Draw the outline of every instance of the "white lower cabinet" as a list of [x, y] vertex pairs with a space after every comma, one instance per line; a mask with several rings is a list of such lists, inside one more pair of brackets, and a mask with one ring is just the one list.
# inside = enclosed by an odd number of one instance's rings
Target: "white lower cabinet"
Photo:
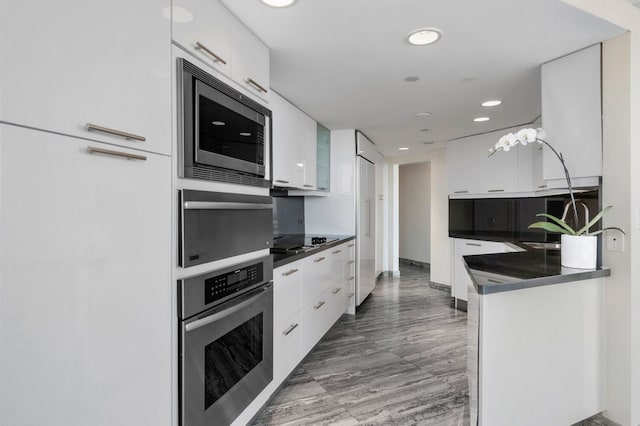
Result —
[[0, 424], [28, 426], [53, 425], [171, 425], [172, 352], [171, 347], [171, 157], [143, 152], [7, 125], [0, 125], [0, 386]]
[[300, 312], [296, 312], [293, 316], [274, 326], [274, 382], [278, 384], [282, 383], [298, 364], [302, 360], [301, 347], [301, 334], [303, 330], [301, 323], [301, 316]]
[[498, 253], [514, 251], [512, 247], [502, 242], [462, 239], [455, 238], [453, 241], [453, 263], [452, 267], [453, 271], [452, 278], [453, 276], [452, 297], [460, 300], [467, 301], [468, 290], [468, 286], [473, 284], [465, 266], [463, 256]]
[[302, 337], [301, 344], [301, 350], [302, 356], [306, 355], [322, 337], [335, 321], [332, 321], [332, 305], [333, 299], [329, 288], [311, 303], [305, 306], [301, 312], [301, 320], [303, 324], [308, 324], [309, 326], [305, 328], [305, 332]]
[[308, 257], [274, 269], [274, 380], [276, 387], [285, 379], [348, 308], [349, 303], [353, 304], [353, 281], [346, 277], [347, 265], [353, 269], [353, 264], [348, 262], [351, 257], [353, 241], [318, 252]]

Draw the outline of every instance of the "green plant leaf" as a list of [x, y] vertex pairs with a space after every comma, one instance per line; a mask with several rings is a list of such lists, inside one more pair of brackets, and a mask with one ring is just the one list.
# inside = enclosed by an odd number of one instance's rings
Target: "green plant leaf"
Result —
[[[589, 228], [593, 226], [602, 218], [604, 214], [610, 210], [613, 206], [607, 206], [598, 213], [591, 221], [578, 231], [577, 230], [577, 235], [581, 235], [584, 233], [586, 233]], [[594, 234], [589, 234], [592, 235]]]
[[546, 231], [550, 232], [573, 235], [573, 230], [571, 230], [571, 233], [567, 231], [567, 229], [556, 224], [551, 222], [537, 222], [529, 225], [528, 228], [530, 229], [535, 228], [542, 229]]
[[621, 228], [615, 227], [611, 226], [613, 227], [608, 227], [594, 232], [592, 233], [588, 233], [587, 235], [595, 236], [600, 234], [604, 232], [605, 231], [614, 229], [619, 231], [623, 233], [623, 234], [627, 234]]
[[[554, 222], [560, 227], [564, 229], [565, 230], [560, 233], [563, 233], [571, 235], [576, 235], [576, 232], [564, 221], [552, 215], [544, 213], [540, 213], [535, 216], [541, 217], [545, 217], [552, 220]], [[559, 232], [557, 231], [550, 231], [553, 232]]]

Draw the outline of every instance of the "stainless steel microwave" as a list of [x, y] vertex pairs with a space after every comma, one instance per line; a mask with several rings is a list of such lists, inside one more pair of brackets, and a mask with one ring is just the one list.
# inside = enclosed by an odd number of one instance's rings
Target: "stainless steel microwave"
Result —
[[219, 181], [264, 187], [271, 187], [269, 172], [270, 156], [271, 111], [182, 58], [178, 58], [177, 67], [179, 165], [179, 177]]

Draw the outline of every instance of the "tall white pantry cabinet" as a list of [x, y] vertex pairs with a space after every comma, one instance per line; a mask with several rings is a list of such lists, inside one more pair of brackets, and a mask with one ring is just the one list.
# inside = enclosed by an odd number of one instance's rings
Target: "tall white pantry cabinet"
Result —
[[161, 15], [165, 2], [153, 0], [99, 2], [95, 1], [66, 0], [33, 4], [3, 0], [0, 29], [0, 425], [149, 425], [170, 426], [172, 417], [171, 382], [171, 100], [170, 21]]

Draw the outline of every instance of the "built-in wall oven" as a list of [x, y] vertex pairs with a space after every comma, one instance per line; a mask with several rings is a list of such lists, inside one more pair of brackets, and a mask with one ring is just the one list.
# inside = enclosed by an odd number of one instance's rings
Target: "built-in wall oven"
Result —
[[273, 292], [271, 255], [258, 259], [182, 280], [178, 282], [179, 294], [180, 337], [179, 341], [180, 421], [181, 426], [205, 426], [230, 424], [272, 380], [273, 370]]
[[265, 187], [271, 187], [269, 169], [270, 155], [271, 111], [182, 58], [178, 58], [178, 113], [179, 177], [196, 178]]
[[273, 236], [272, 198], [268, 196], [261, 196], [192, 190], [180, 190], [179, 195], [179, 230], [178, 265], [184, 267], [188, 267], [234, 256], [271, 248]]

